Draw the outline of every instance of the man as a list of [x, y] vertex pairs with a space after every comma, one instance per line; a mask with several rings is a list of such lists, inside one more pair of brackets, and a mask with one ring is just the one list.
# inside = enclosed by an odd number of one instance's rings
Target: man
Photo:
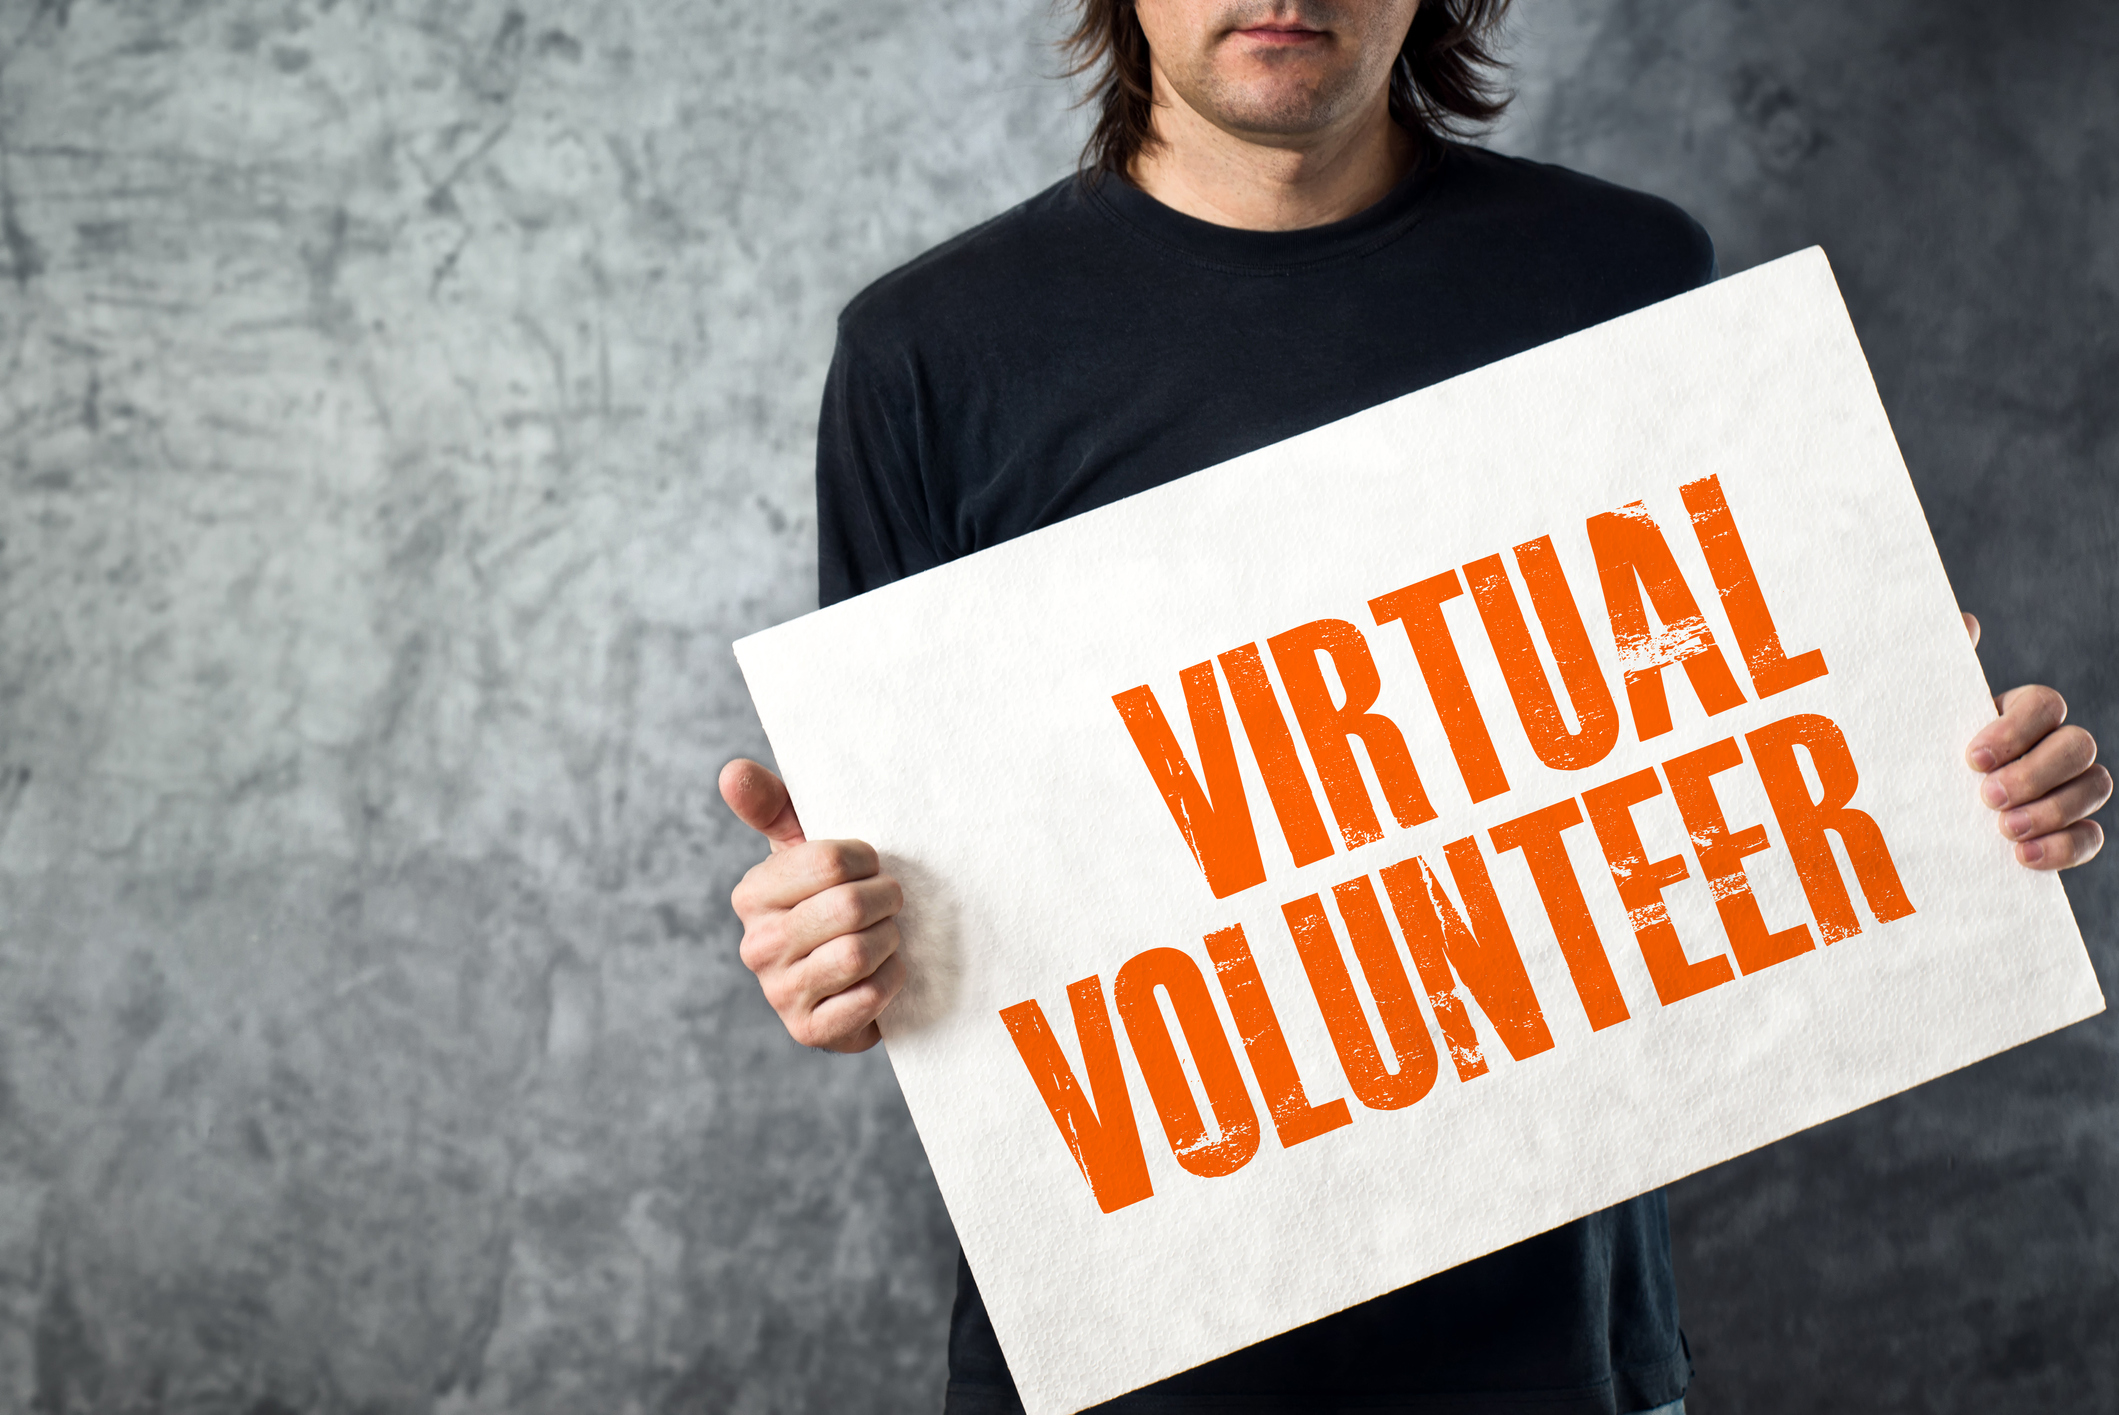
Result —
[[[822, 596], [827, 603], [971, 552], [1705, 283], [1715, 275], [1711, 245], [1696, 224], [1669, 204], [1554, 168], [1497, 156], [1448, 140], [1450, 128], [1496, 115], [1490, 40], [1506, 0], [1084, 0], [1074, 50], [1098, 76], [1102, 109], [1087, 171], [883, 278], [844, 312], [820, 427], [818, 484]], [[1661, 1194], [1633, 1200], [1113, 1402], [1113, 1411], [1408, 1409], [1617, 1413], [1678, 1407], [1691, 1369], [1677, 1320]], [[851, 1052], [879, 1040], [876, 1018], [905, 981], [894, 919], [901, 893], [860, 841], [806, 842], [786, 790], [764, 767], [738, 760], [722, 773], [723, 797], [772, 847], [733, 896], [746, 928], [743, 955], [796, 1041]], [[2053, 691], [2031, 686], [2002, 696], [2002, 715], [1967, 745], [1980, 790], [2027, 867], [2061, 869], [2095, 855], [2111, 779]], [[964, 1415], [1021, 1408], [970, 1274], [961, 1265], [947, 1409]]]

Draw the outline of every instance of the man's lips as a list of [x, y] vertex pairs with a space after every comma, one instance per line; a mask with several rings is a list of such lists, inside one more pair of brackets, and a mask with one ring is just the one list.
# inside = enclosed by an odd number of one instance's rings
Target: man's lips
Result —
[[1237, 33], [1259, 44], [1275, 46], [1286, 46], [1297, 45], [1323, 38], [1325, 32], [1300, 26], [1288, 25], [1264, 25], [1237, 30]]

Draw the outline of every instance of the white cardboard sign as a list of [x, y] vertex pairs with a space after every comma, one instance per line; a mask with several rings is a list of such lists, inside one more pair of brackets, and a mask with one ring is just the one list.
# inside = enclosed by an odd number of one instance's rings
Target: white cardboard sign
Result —
[[2098, 1012], [2104, 1004], [2058, 880], [2015, 867], [1962, 753], [1994, 708], [1824, 254], [1813, 248], [740, 641], [736, 652], [810, 838], [866, 838], [906, 886], [903, 946], [913, 981], [883, 1020], [889, 1054], [1030, 1415], [1075, 1411], [1533, 1235]]

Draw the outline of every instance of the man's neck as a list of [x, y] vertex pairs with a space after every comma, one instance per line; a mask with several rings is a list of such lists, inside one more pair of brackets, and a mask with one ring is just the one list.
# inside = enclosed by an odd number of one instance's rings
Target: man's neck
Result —
[[1408, 171], [1417, 151], [1417, 140], [1391, 118], [1383, 101], [1329, 130], [1296, 138], [1266, 138], [1229, 132], [1204, 118], [1155, 73], [1155, 142], [1134, 161], [1129, 176], [1142, 191], [1181, 213], [1218, 225], [1255, 230], [1290, 230], [1326, 224], [1354, 215], [1386, 195]]

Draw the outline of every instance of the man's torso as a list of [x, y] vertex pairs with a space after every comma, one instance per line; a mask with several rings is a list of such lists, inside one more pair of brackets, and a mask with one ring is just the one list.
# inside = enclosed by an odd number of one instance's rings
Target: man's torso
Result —
[[[1670, 204], [1547, 166], [1450, 145], [1372, 208], [1333, 226], [1281, 233], [1218, 228], [1178, 214], [1121, 181], [1064, 182], [883, 278], [847, 307], [826, 393], [817, 454], [821, 597], [827, 603], [999, 543], [1692, 288], [1714, 277], [1713, 250], [1701, 228]], [[1111, 1410], [1466, 1410], [1598, 1415], [1656, 1407], [1681, 1395], [1690, 1368], [1679, 1337], [1662, 1198], [1657, 1193], [1618, 1206], [1126, 1397]], [[965, 1415], [1020, 1408], [968, 1268], [952, 1324], [950, 1410]]]

